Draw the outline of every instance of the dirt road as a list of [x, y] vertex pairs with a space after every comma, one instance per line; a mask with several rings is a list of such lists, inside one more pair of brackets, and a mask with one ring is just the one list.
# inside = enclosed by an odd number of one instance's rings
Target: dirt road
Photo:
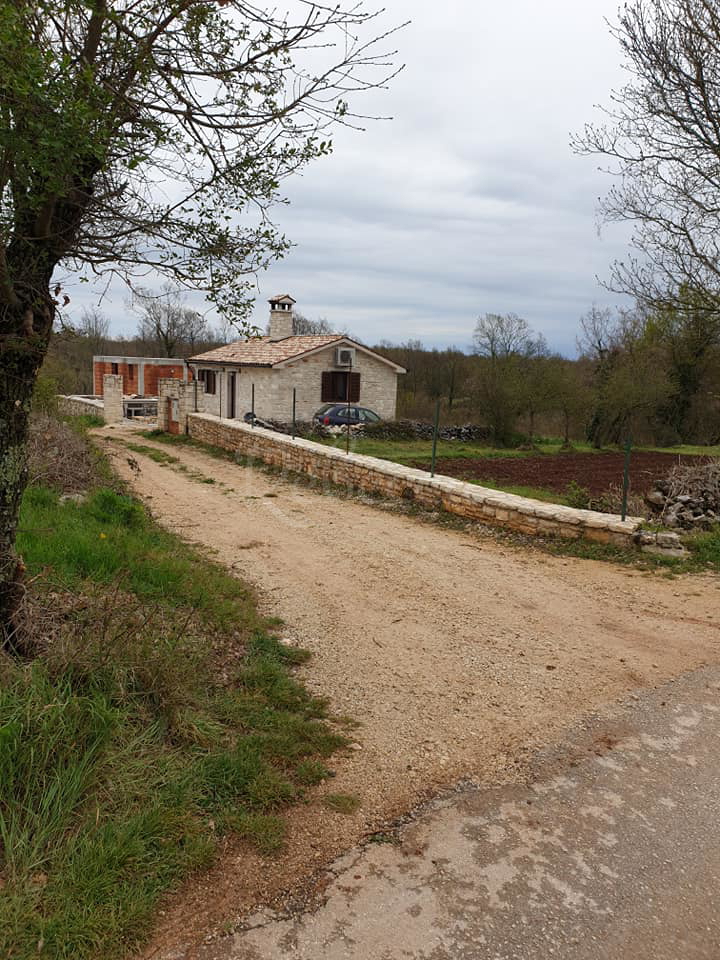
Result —
[[[164, 466], [111, 441], [125, 434], [107, 429], [103, 433], [118, 468], [161, 522], [187, 539], [214, 549], [216, 557], [258, 587], [263, 608], [287, 621], [286, 636], [315, 654], [303, 673], [308, 686], [330, 698], [334, 713], [359, 720], [356, 748], [336, 763], [337, 777], [319, 791], [356, 794], [362, 803], [355, 815], [330, 814], [318, 803], [293, 812], [293, 839], [285, 856], [270, 866], [240, 850], [232, 850], [202, 884], [191, 885], [168, 914], [161, 935], [147, 956], [191, 958], [198, 934], [240, 915], [252, 901], [278, 893], [370, 832], [441, 787], [464, 776], [485, 784], [516, 780], [530, 751], [555, 739], [571, 720], [640, 686], [654, 686], [689, 669], [720, 659], [720, 596], [717, 577], [669, 579], [606, 564], [556, 558], [381, 510], [367, 504], [323, 495], [249, 468], [214, 459], [189, 448], [172, 448], [187, 472]], [[139, 463], [139, 473], [128, 465], [129, 456]]]

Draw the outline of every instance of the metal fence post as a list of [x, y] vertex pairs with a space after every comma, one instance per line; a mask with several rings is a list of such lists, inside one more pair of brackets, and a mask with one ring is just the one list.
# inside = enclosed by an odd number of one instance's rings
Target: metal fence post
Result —
[[295, 439], [296, 433], [296, 388], [293, 388], [292, 413], [292, 439]]
[[435, 473], [436, 460], [437, 444], [439, 428], [440, 410], [440, 401], [439, 398], [436, 402], [436, 406], [434, 422], [431, 465], [431, 477], [434, 477]]
[[255, 424], [255, 386], [253, 381], [251, 388], [251, 425], [254, 430]]
[[350, 431], [351, 427], [349, 414], [350, 394], [350, 387], [352, 371], [352, 365], [351, 363], [347, 373], [346, 390], [346, 408], [348, 415], [347, 420], [348, 418], [346, 437], [346, 455], [349, 455], [350, 449]]
[[632, 440], [630, 438], [626, 441], [625, 450], [623, 481], [622, 508], [621, 519], [625, 521], [627, 514], [627, 506], [629, 483], [629, 474], [630, 460], [632, 444]]

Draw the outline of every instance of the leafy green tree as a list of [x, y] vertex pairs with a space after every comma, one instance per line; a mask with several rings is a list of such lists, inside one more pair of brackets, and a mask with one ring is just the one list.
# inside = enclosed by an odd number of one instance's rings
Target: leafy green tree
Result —
[[0, 0], [0, 501], [0, 630], [12, 636], [14, 614], [22, 596], [22, 564], [13, 553], [18, 510], [27, 475], [25, 446], [30, 399], [37, 373], [47, 350], [55, 318], [66, 298], [56, 278], [58, 269], [89, 268], [130, 278], [153, 269], [171, 281], [203, 291], [222, 314], [243, 319], [251, 295], [248, 276], [288, 250], [288, 242], [269, 221], [268, 210], [281, 198], [281, 181], [331, 149], [323, 133], [336, 122], [354, 124], [347, 104], [353, 93], [384, 84], [394, 70], [367, 30], [374, 16], [355, 5], [297, 4], [298, 19], [237, 0]]
[[649, 314], [647, 321], [647, 336], [665, 351], [671, 377], [676, 389], [669, 403], [661, 413], [662, 419], [678, 438], [699, 439], [699, 424], [703, 419], [698, 408], [708, 408], [708, 381], [712, 379], [717, 364], [720, 345], [720, 314], [713, 301], [709, 303], [702, 292], [689, 290], [686, 286], [670, 303], [659, 306]]
[[659, 413], [670, 401], [677, 390], [668, 371], [665, 350], [647, 335], [647, 313], [641, 308], [613, 317], [610, 311], [599, 311], [594, 307], [581, 321], [583, 334], [578, 343], [585, 355], [594, 365], [594, 408], [588, 431], [588, 438], [598, 447], [608, 443], [621, 443], [629, 437], [649, 432], [657, 422]]

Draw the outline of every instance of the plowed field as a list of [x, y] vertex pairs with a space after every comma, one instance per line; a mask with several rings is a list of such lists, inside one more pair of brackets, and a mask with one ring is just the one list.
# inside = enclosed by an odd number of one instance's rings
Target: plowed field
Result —
[[[438, 460], [435, 472], [468, 481], [539, 487], [563, 493], [572, 480], [595, 495], [602, 494], [611, 487], [622, 485], [624, 454], [620, 452], [602, 453], [575, 453], [521, 457], [485, 458], [476, 459], [462, 458], [443, 458]], [[639, 495], [649, 490], [657, 479], [662, 478], [676, 463], [698, 461], [706, 458], [663, 453], [640, 451], [631, 454], [630, 471], [630, 489]], [[426, 469], [428, 464], [418, 462], [415, 466]]]

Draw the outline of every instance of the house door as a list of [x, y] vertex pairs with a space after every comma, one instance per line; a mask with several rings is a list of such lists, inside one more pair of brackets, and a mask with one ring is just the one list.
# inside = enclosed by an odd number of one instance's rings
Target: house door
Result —
[[233, 419], [236, 417], [236, 374], [233, 372], [228, 374], [227, 380], [228, 398], [228, 418]]

